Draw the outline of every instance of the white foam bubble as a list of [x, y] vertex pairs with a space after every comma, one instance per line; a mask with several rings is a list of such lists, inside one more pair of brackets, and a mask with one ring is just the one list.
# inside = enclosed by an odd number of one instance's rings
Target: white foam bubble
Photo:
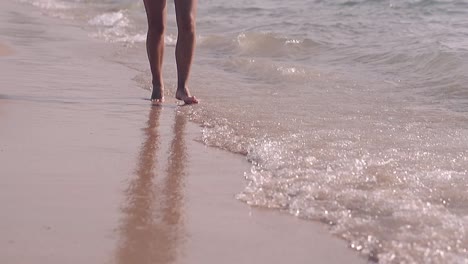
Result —
[[146, 39], [146, 34], [138, 32], [132, 32], [132, 24], [125, 10], [120, 10], [115, 12], [109, 12], [98, 15], [89, 20], [88, 19], [88, 24], [92, 25], [97, 27], [97, 32], [90, 34], [93, 37], [99, 38], [103, 39], [108, 42], [122, 42], [133, 43], [144, 42]]
[[165, 44], [171, 46], [175, 46], [177, 42], [177, 36], [170, 34], [165, 36]]
[[65, 3], [61, 1], [55, 0], [21, 0], [21, 2], [29, 3], [33, 5], [42, 9], [55, 10], [60, 10], [72, 8], [72, 5], [68, 4], [70, 3]]
[[92, 25], [103, 26], [112, 27], [110, 26], [127, 27], [129, 24], [129, 20], [125, 15], [123, 11], [119, 11], [115, 12], [112, 12], [100, 14], [101, 15], [96, 16], [88, 21], [88, 23]]

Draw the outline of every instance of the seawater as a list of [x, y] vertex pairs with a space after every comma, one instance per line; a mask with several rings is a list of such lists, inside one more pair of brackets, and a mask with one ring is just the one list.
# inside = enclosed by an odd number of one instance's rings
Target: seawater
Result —
[[[239, 192], [238, 199], [252, 205], [280, 209], [300, 218], [324, 221], [333, 233], [347, 240], [351, 247], [379, 263], [468, 263], [468, 93], [468, 2], [464, 0], [335, 0], [328, 1], [280, 0], [199, 1], [197, 24], [197, 53], [191, 80], [192, 90], [204, 101], [201, 105], [187, 110], [194, 121], [203, 127], [203, 143], [245, 155], [252, 164], [251, 171], [245, 172], [247, 187]], [[118, 61], [140, 71], [134, 86], [149, 89], [150, 77], [144, 53], [146, 19], [142, 0], [21, 0], [43, 9], [46, 14], [75, 22], [89, 32], [90, 37], [120, 44], [122, 48]], [[174, 46], [177, 36], [173, 1], [168, 1], [168, 24], [166, 42], [168, 47]], [[173, 59], [166, 62], [167, 90], [174, 90], [175, 78]]]

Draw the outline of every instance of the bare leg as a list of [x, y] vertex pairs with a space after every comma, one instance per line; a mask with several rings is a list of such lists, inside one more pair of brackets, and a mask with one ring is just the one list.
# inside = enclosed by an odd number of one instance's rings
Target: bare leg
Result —
[[162, 65], [164, 50], [164, 36], [166, 16], [166, 0], [144, 0], [144, 3], [147, 15], [148, 23], [148, 31], [146, 45], [152, 76], [152, 91], [151, 100], [152, 100], [158, 103], [162, 103], [164, 99], [163, 95], [164, 89], [162, 74]]
[[178, 37], [176, 47], [176, 55], [178, 82], [176, 96], [177, 100], [182, 100], [187, 104], [199, 103], [195, 96], [191, 96], [191, 95], [187, 84], [194, 53], [195, 43], [195, 24], [197, 0], [175, 0], [175, 4], [178, 30]]

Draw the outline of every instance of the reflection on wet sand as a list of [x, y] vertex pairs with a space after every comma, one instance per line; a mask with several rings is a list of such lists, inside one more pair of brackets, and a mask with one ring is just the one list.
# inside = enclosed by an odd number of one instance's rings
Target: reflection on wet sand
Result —
[[[161, 143], [161, 137], [158, 133], [160, 116], [162, 107], [152, 107], [150, 111], [147, 126], [144, 130], [146, 138], [141, 149], [136, 170], [136, 177], [132, 179], [125, 193], [126, 197], [126, 203], [122, 209], [123, 216], [119, 230], [120, 234], [120, 242], [116, 257], [120, 264], [171, 263], [175, 261], [183, 243], [183, 228], [184, 224], [182, 215], [183, 197], [182, 187], [186, 160], [186, 148], [183, 135], [186, 122], [185, 116], [176, 110], [175, 121], [173, 129], [173, 136], [168, 153], [167, 168], [164, 174], [158, 163], [158, 153]], [[165, 176], [160, 185], [156, 181], [157, 176]]]

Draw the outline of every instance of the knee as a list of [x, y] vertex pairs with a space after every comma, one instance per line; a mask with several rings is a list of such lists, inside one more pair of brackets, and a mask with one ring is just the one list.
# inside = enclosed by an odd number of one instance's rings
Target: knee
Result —
[[179, 19], [178, 24], [178, 28], [179, 34], [190, 35], [194, 35], [195, 33], [195, 29], [196, 25], [194, 16], [192, 15], [190, 15], [190, 16]]
[[163, 21], [159, 21], [149, 20], [148, 23], [148, 33], [150, 34], [159, 35], [163, 35], [165, 31], [165, 26]]

